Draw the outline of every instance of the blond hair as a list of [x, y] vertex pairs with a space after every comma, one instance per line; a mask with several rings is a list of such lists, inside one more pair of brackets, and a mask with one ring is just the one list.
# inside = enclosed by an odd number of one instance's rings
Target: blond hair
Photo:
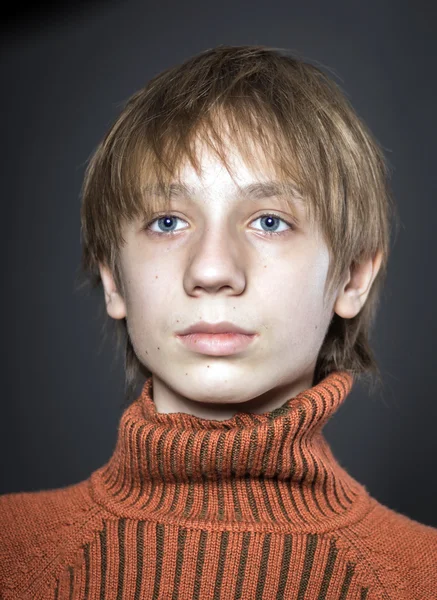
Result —
[[[331, 256], [327, 280], [327, 296], [335, 290], [351, 266], [374, 256], [382, 250], [382, 262], [364, 306], [354, 318], [346, 319], [334, 314], [317, 358], [313, 386], [334, 370], [346, 370], [358, 376], [372, 376], [381, 384], [381, 375], [368, 341], [386, 275], [392, 218], [397, 216], [389, 184], [389, 167], [380, 145], [354, 110], [339, 86], [319, 68], [286, 49], [247, 46], [221, 46], [207, 50], [157, 75], [129, 99], [121, 113], [93, 154], [87, 167], [82, 190], [81, 223], [82, 258], [79, 288], [89, 284], [93, 290], [102, 286], [98, 264], [110, 267], [119, 291], [123, 290], [119, 267], [119, 250], [124, 242], [121, 232], [123, 224], [139, 216], [150, 219], [154, 212], [168, 208], [169, 186], [187, 157], [199, 175], [201, 168], [196, 151], [196, 141], [201, 140], [213, 150], [231, 173], [226, 144], [229, 137], [249, 166], [256, 168], [260, 161], [253, 148], [262, 148], [268, 163], [282, 183], [293, 182], [305, 200], [309, 219], [321, 228]], [[129, 336], [126, 319], [116, 320], [117, 350], [124, 347], [126, 401], [130, 402], [140, 375], [152, 375], [136, 356]], [[149, 183], [158, 184], [165, 193], [148, 197], [145, 190]], [[111, 319], [107, 315], [102, 326], [105, 336]]]

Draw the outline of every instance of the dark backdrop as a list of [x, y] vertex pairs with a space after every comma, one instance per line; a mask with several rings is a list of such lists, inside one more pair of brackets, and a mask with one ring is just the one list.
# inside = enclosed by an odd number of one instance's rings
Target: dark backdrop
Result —
[[385, 390], [372, 395], [363, 384], [356, 384], [343, 406], [325, 427], [325, 434], [340, 463], [382, 503], [425, 524], [437, 526], [436, 493], [437, 442], [436, 261], [437, 200], [436, 133], [436, 7], [430, 3], [325, 1], [221, 2], [132, 1], [58, 4], [56, 9], [34, 5], [30, 14], [17, 3], [2, 18], [0, 123], [2, 128], [1, 161], [1, 256], [3, 260], [0, 451], [1, 457], [1, 493], [49, 489], [79, 482], [107, 461], [114, 448], [123, 397], [123, 359], [114, 360], [113, 343], [100, 344], [99, 297], [73, 291], [80, 254], [79, 193], [86, 161], [128, 97], [156, 73], [200, 51], [221, 44], [260, 44], [295, 49], [302, 55], [334, 70], [358, 113], [364, 118], [385, 150], [393, 170], [392, 185], [403, 225], [393, 243], [388, 279], [373, 336], [375, 352], [383, 372]]

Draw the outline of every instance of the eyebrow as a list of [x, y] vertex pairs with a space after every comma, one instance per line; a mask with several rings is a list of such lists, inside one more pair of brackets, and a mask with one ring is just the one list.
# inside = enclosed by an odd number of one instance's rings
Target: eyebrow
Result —
[[[291, 182], [267, 181], [265, 182], [256, 182], [239, 187], [239, 195], [255, 199], [259, 199], [277, 196], [292, 195], [295, 200], [303, 200], [301, 191], [297, 185]], [[194, 187], [181, 183], [172, 183], [167, 187], [170, 198], [177, 198], [183, 196], [187, 196], [194, 195], [196, 191]], [[164, 188], [158, 184], [147, 184], [144, 188], [144, 192], [156, 195], [164, 195]]]

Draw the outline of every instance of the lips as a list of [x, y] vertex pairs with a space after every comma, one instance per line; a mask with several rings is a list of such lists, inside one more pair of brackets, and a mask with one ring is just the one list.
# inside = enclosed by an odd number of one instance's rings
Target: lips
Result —
[[187, 335], [197, 333], [221, 334], [231, 333], [247, 335], [251, 335], [255, 334], [255, 332], [243, 328], [230, 322], [225, 321], [217, 323], [210, 323], [201, 321], [183, 330], [176, 333], [178, 335]]
[[233, 333], [192, 333], [176, 336], [181, 343], [190, 350], [197, 353], [215, 356], [223, 356], [240, 353], [253, 343], [255, 338], [258, 337], [256, 334], [250, 335], [232, 332]]

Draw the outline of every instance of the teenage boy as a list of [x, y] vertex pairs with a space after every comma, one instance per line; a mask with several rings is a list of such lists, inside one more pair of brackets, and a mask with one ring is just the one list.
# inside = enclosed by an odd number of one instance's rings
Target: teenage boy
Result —
[[[2, 599], [257, 599], [297, 599], [412, 600], [437, 598], [437, 529], [421, 524], [379, 503], [337, 462], [321, 430], [347, 397], [356, 378], [380, 374], [368, 340], [386, 271], [393, 208], [386, 163], [379, 145], [338, 88], [321, 70], [288, 53], [261, 46], [220, 47], [202, 53], [158, 75], [132, 97], [94, 154], [85, 177], [82, 208], [83, 270], [92, 285], [101, 287], [108, 317], [117, 325], [118, 343], [124, 343], [128, 402], [120, 421], [116, 447], [108, 462], [86, 480], [62, 489], [4, 495], [1, 499], [0, 591]], [[146, 376], [140, 396], [130, 397], [141, 376]], [[105, 399], [99, 399], [104, 419]]]

